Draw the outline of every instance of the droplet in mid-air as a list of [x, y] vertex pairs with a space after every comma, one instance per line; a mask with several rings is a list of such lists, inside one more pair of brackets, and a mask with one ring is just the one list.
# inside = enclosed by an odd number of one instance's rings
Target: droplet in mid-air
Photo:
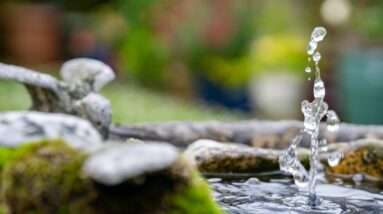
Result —
[[312, 113], [311, 112], [311, 103], [307, 100], [303, 100], [301, 103], [301, 110], [304, 115]]
[[310, 68], [309, 66], [305, 68], [305, 72], [307, 73], [311, 73], [312, 70], [311, 67]]
[[318, 43], [314, 41], [310, 41], [307, 48], [307, 53], [308, 55], [312, 55], [315, 51], [318, 45]]
[[290, 148], [285, 152], [284, 151], [283, 155], [279, 156], [279, 163], [281, 171], [288, 173], [290, 173], [291, 169], [291, 166], [294, 165], [295, 159], [296, 161], [296, 153], [295, 148]]
[[314, 130], [315, 130], [316, 126], [316, 119], [312, 115], [313, 108], [312, 103], [306, 100], [303, 100], [301, 104], [301, 110], [304, 116], [304, 121], [303, 126], [304, 124], [304, 130], [310, 132]]
[[301, 172], [297, 173], [293, 175], [294, 181], [294, 182], [298, 187], [299, 188], [305, 188], [307, 187], [309, 183], [309, 179], [307, 173], [306, 173]]
[[316, 79], [314, 83], [313, 94], [314, 92], [314, 97], [317, 98], [324, 98], [325, 96], [325, 89], [324, 82], [320, 79]]
[[319, 52], [315, 52], [313, 56], [313, 60], [316, 64], [317, 63], [319, 62], [321, 58], [321, 54]]
[[356, 185], [360, 185], [364, 180], [365, 179], [365, 175], [361, 173], [356, 173], [358, 174], [353, 175], [352, 179]]
[[338, 151], [331, 153], [328, 158], [328, 160], [327, 160], [329, 165], [332, 167], [333, 167], [339, 164], [343, 156], [343, 153]]
[[319, 141], [320, 151], [323, 152], [327, 152], [328, 151], [327, 140], [325, 139], [323, 139]]
[[327, 30], [323, 27], [315, 27], [311, 35], [311, 40], [317, 42], [319, 42], [323, 40], [327, 33]]
[[335, 111], [331, 110], [330, 109], [327, 113], [327, 130], [331, 132], [335, 132], [338, 131], [339, 127], [340, 120]]

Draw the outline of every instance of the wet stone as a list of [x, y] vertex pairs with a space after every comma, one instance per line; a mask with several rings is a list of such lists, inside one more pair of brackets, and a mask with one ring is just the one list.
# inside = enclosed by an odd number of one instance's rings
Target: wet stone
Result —
[[[200, 171], [204, 173], [230, 173], [234, 172], [239, 173], [256, 173], [269, 172], [279, 170], [279, 165], [278, 160], [280, 152], [279, 150], [256, 148], [235, 144], [225, 143], [209, 140], [198, 140], [188, 147], [185, 152], [185, 156], [197, 165]], [[306, 160], [309, 152], [302, 148], [298, 153], [299, 159]]]
[[383, 179], [383, 141], [368, 139], [352, 142], [342, 146], [338, 146], [338, 150], [343, 153], [343, 157], [339, 164], [333, 167], [329, 166], [327, 168], [327, 173], [332, 174], [348, 175], [352, 176], [356, 174], [364, 174], [368, 177], [374, 177], [378, 179]]
[[131, 143], [119, 144], [117, 143], [108, 145], [96, 152], [90, 155], [90, 157], [85, 161], [83, 169], [85, 174], [94, 180], [105, 185], [116, 185], [125, 181], [170, 168], [178, 159], [178, 152], [176, 148], [168, 144], [150, 143], [151, 144], [137, 143]]
[[63, 139], [72, 147], [86, 151], [89, 151], [101, 145], [102, 141], [101, 137], [97, 131], [88, 121], [72, 116], [61, 114], [55, 114], [35, 112], [9, 112], [0, 114], [0, 139], [0, 145], [4, 147], [17, 147], [23, 144], [50, 139]]

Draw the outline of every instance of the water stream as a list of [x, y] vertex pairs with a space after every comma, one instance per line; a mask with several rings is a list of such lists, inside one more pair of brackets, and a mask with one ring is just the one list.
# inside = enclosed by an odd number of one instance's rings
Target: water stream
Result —
[[[319, 160], [319, 152], [327, 152], [327, 140], [319, 138], [319, 126], [322, 120], [326, 117], [327, 131], [336, 132], [339, 127], [339, 119], [335, 111], [328, 109], [328, 104], [324, 101], [325, 95], [325, 86], [320, 74], [319, 63], [321, 59], [321, 53], [317, 50], [318, 44], [326, 37], [326, 29], [322, 27], [316, 27], [312, 32], [307, 51], [309, 58], [305, 72], [310, 75], [315, 72], [313, 88], [314, 99], [311, 103], [305, 99], [301, 104], [301, 110], [304, 116], [304, 127], [279, 158], [280, 171], [265, 175], [244, 175], [246, 178], [236, 174], [223, 174], [216, 178], [210, 178], [209, 182], [213, 189], [215, 198], [228, 214], [255, 214], [276, 213], [301, 214], [305, 213], [348, 214], [360, 213], [367, 214], [383, 214], [383, 200], [382, 181], [377, 186], [371, 183], [365, 183], [362, 175], [354, 175], [349, 183], [338, 178], [328, 180], [323, 171], [324, 167]], [[310, 141], [310, 169], [308, 172], [297, 157], [297, 149], [306, 136]], [[343, 154], [339, 152], [333, 152], [328, 155], [328, 166], [335, 166], [341, 161]]]
[[[326, 115], [327, 119], [328, 129], [331, 131], [336, 131], [338, 126], [339, 120], [334, 110], [328, 110], [328, 104], [324, 101], [325, 95], [325, 86], [320, 74], [319, 63], [321, 59], [321, 55], [317, 48], [319, 42], [323, 41], [327, 33], [326, 29], [323, 27], [316, 27], [313, 31], [307, 48], [308, 60], [309, 65], [305, 68], [305, 72], [311, 73], [313, 65], [315, 73], [313, 88], [314, 101], [310, 102], [305, 99], [301, 104], [301, 110], [304, 116], [304, 128], [296, 138], [292, 142], [286, 151], [281, 156], [279, 161], [281, 170], [284, 172], [292, 175], [297, 186], [303, 189], [308, 189], [308, 205], [313, 207], [319, 205], [320, 201], [316, 195], [316, 187], [319, 163], [318, 157], [320, 152], [325, 149], [327, 143], [325, 139], [319, 139], [319, 128], [322, 120]], [[308, 173], [298, 159], [296, 150], [301, 142], [304, 135], [308, 135], [310, 140], [311, 155], [310, 156], [310, 169]], [[329, 160], [330, 165], [336, 165], [339, 161], [342, 155], [336, 154], [331, 154]]]
[[214, 178], [208, 180], [214, 191], [214, 195], [216, 199], [228, 214], [287, 214], [320, 214], [379, 214], [383, 213], [383, 192], [374, 186], [345, 183], [341, 181], [331, 184], [327, 183], [321, 173], [317, 179], [316, 192], [320, 205], [313, 207], [307, 203], [308, 192], [304, 191], [294, 184], [293, 178], [284, 177], [270, 178], [262, 181], [254, 177], [249, 179], [235, 180], [225, 180]]

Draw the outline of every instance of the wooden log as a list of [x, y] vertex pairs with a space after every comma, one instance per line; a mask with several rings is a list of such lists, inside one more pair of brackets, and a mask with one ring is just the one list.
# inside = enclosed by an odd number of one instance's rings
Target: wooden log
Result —
[[[169, 142], [179, 146], [184, 147], [199, 139], [209, 139], [224, 142], [228, 142], [239, 143], [258, 147], [271, 148], [286, 148], [290, 142], [300, 131], [303, 127], [303, 123], [298, 121], [272, 121], [250, 120], [251, 121], [229, 122], [172, 122], [152, 124], [130, 125], [113, 126], [111, 129], [111, 139], [124, 140], [130, 138], [135, 138], [143, 140]], [[383, 126], [364, 125], [360, 125], [341, 123], [337, 132], [333, 133], [326, 131], [326, 126], [323, 124], [321, 128], [321, 136], [327, 139], [329, 143], [338, 142], [347, 142], [365, 138], [372, 138], [383, 139]], [[303, 139], [307, 144], [307, 138]]]

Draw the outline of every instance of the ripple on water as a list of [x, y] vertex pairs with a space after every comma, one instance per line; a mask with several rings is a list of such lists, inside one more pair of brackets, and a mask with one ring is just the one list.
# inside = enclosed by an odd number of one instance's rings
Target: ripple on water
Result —
[[372, 193], [362, 190], [331, 184], [319, 184], [317, 187], [317, 193], [320, 197], [320, 205], [312, 209], [307, 203], [308, 200], [307, 193], [298, 189], [293, 185], [283, 180], [279, 181], [274, 179], [273, 182], [263, 182], [252, 178], [241, 182], [236, 181], [234, 182], [229, 181], [215, 182], [211, 183], [216, 199], [227, 213], [234, 214], [258, 214], [270, 213], [303, 214], [355, 214], [353, 213], [374, 214], [383, 213], [383, 195]]

